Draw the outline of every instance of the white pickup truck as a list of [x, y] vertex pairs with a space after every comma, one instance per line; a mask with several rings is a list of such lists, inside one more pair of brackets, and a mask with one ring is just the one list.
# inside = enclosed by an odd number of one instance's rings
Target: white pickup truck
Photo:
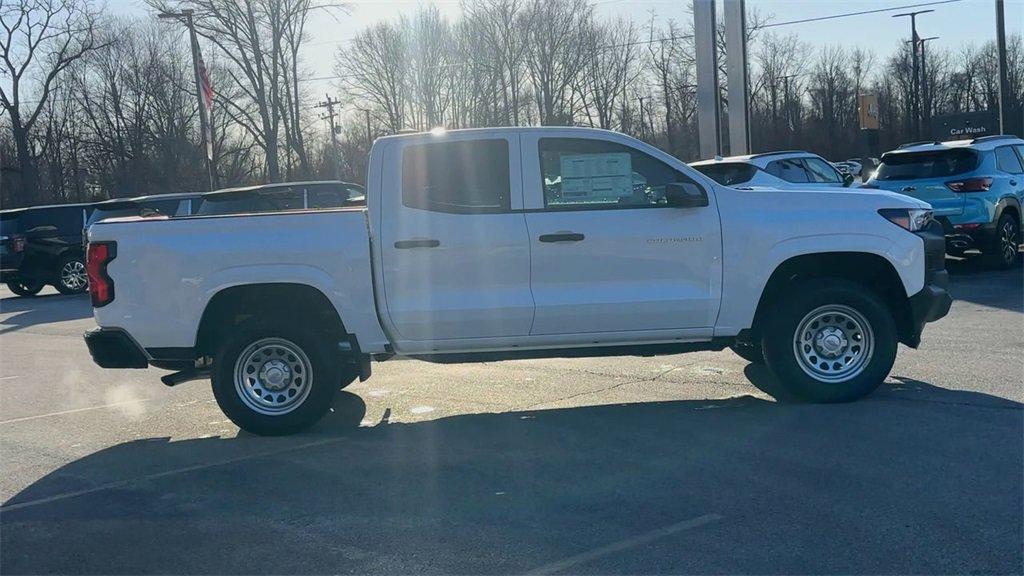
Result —
[[258, 434], [287, 434], [314, 423], [326, 412], [337, 389], [371, 374], [371, 363], [400, 355], [438, 362], [467, 362], [532, 357], [666, 354], [731, 347], [747, 360], [766, 363], [790, 392], [816, 402], [850, 401], [871, 392], [889, 375], [899, 341], [916, 348], [924, 323], [943, 317], [949, 309], [942, 231], [924, 202], [879, 191], [739, 190], [722, 186], [658, 149], [616, 132], [575, 128], [500, 128], [397, 135], [378, 139], [371, 148], [365, 207], [218, 216], [127, 218], [102, 221], [89, 229], [88, 268], [96, 327], [84, 336], [94, 360], [104, 368], [162, 368], [180, 371], [161, 378], [168, 385], [209, 376], [219, 406], [239, 427]]

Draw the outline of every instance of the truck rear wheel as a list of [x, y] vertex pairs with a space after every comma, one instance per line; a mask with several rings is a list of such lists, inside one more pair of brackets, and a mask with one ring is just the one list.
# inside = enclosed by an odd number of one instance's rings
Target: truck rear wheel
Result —
[[844, 402], [861, 398], [876, 389], [888, 375], [894, 362], [898, 340], [895, 322], [889, 309], [879, 297], [865, 287], [844, 280], [823, 279], [811, 281], [787, 295], [767, 322], [762, 344], [768, 366], [778, 378], [781, 386], [796, 397], [816, 402]]
[[240, 428], [257, 435], [282, 435], [297, 432], [315, 423], [327, 412], [337, 391], [355, 379], [356, 375], [351, 369], [346, 369], [329, 347], [327, 340], [314, 333], [289, 327], [286, 322], [264, 323], [251, 322], [236, 329], [224, 342], [215, 356], [211, 378], [214, 395], [222, 411]]

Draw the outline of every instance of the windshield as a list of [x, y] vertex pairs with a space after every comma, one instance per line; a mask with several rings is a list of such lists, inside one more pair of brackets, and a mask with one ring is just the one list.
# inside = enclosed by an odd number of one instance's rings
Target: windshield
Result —
[[976, 168], [979, 159], [975, 152], [965, 149], [948, 149], [935, 151], [885, 154], [874, 178], [878, 180], [905, 180], [949, 177], [970, 171]]
[[748, 182], [753, 178], [756, 172], [757, 168], [752, 165], [744, 163], [718, 163], [704, 165], [694, 166], [695, 169], [716, 181], [720, 184], [731, 186]]

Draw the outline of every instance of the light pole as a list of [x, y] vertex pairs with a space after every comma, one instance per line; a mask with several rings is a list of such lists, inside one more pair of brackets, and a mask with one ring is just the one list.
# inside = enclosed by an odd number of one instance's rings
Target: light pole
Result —
[[[1007, 56], [1005, 34], [1005, 25], [1004, 4], [1003, 0], [996, 0], [996, 29], [999, 72], [999, 96], [998, 101], [1000, 134], [1005, 134], [1007, 129], [1007, 115], [1009, 104], [1009, 85], [1007, 67]], [[1020, 125], [1014, 127], [1014, 131], [1020, 128]]]
[[916, 16], [921, 14], [933, 12], [935, 11], [930, 9], [892, 15], [893, 18], [902, 17], [910, 17], [912, 34], [911, 38], [912, 48], [912, 88], [911, 92], [912, 106], [912, 135], [915, 140], [920, 139], [920, 118], [919, 95], [919, 69], [917, 53], [917, 46], [918, 38], [916, 30]]
[[919, 40], [921, 52], [921, 68], [922, 98], [924, 106], [923, 111], [923, 121], [925, 128], [930, 130], [930, 115], [931, 111], [930, 104], [930, 87], [928, 81], [928, 72], [926, 64], [926, 42], [940, 38], [938, 36], [923, 38]]
[[199, 108], [203, 154], [206, 159], [210, 190], [214, 190], [214, 170], [212, 156], [212, 129], [204, 101], [200, 71], [200, 65], [199, 46], [193, 20], [193, 9], [184, 9], [177, 12], [162, 12], [157, 15], [159, 19], [174, 19], [184, 23], [188, 28], [190, 40], [196, 92]]

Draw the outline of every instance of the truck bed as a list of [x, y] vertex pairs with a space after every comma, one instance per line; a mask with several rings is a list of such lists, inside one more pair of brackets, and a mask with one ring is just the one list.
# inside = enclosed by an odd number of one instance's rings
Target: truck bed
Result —
[[339, 209], [295, 212], [173, 218], [125, 218], [103, 221], [89, 228], [89, 242], [117, 241], [117, 257], [107, 266], [118, 296], [108, 305], [94, 310], [98, 325], [116, 327], [131, 325], [133, 336], [149, 348], [186, 348], [195, 346], [196, 331], [206, 304], [217, 292], [236, 285], [258, 283], [304, 283], [319, 290], [335, 305], [349, 332], [357, 334], [365, 352], [384, 351], [386, 340], [375, 310], [366, 209]]

